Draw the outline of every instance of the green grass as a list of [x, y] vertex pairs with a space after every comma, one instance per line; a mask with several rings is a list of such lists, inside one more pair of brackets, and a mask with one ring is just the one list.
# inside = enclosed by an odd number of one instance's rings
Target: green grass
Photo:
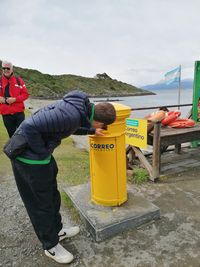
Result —
[[149, 177], [148, 172], [144, 169], [140, 167], [134, 167], [133, 172], [133, 174], [130, 178], [129, 176], [129, 181], [132, 183], [134, 183], [139, 185], [144, 183], [148, 181]]
[[89, 177], [89, 157], [88, 153], [73, 146], [72, 140], [69, 136], [69, 138], [63, 140], [60, 146], [56, 149], [54, 153], [54, 157], [55, 157], [58, 165], [59, 171], [58, 176], [58, 180], [67, 184], [68, 185], [75, 185], [83, 183], [88, 181]]

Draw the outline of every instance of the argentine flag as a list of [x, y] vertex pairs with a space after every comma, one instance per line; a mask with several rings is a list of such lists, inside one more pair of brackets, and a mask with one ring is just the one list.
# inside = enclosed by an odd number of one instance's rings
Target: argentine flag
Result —
[[165, 83], [168, 85], [174, 82], [179, 82], [180, 79], [181, 67], [180, 65], [179, 67], [168, 72], [164, 75], [165, 79]]

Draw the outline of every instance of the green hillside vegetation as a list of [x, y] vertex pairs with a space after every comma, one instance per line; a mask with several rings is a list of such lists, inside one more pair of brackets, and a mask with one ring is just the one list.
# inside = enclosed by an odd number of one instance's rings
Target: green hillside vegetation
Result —
[[101, 74], [97, 74], [95, 78], [90, 78], [74, 75], [69, 74], [59, 75], [54, 75], [44, 74], [36, 70], [17, 67], [18, 66], [14, 66], [14, 71], [15, 75], [22, 77], [25, 82], [29, 92], [33, 97], [50, 98], [59, 98], [68, 92], [76, 88], [78, 88], [86, 92], [89, 96], [93, 97], [98, 96], [104, 96], [108, 97], [115, 96], [123, 96], [151, 94], [151, 92], [144, 90], [123, 82], [117, 80], [110, 77], [105, 73]]

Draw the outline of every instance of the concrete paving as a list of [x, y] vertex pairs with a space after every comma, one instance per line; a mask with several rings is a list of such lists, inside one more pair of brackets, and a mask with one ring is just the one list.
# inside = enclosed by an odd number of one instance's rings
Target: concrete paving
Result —
[[133, 191], [133, 186], [129, 186], [129, 189], [127, 190], [128, 200], [120, 206], [109, 207], [95, 204], [91, 202], [91, 194], [90, 183], [85, 184], [76, 186], [64, 187], [63, 189], [70, 198], [74, 206], [78, 211], [86, 228], [92, 235], [95, 241], [99, 242], [116, 235], [127, 230], [136, 228], [143, 224], [160, 218], [160, 209], [141, 196], [136, 196]]

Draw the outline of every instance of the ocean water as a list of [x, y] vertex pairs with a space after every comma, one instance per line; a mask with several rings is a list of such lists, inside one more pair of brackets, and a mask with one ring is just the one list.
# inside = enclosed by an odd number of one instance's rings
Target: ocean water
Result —
[[[157, 90], [153, 91], [156, 95], [135, 96], [127, 97], [109, 97], [110, 100], [121, 100], [116, 102], [119, 103], [130, 106], [132, 108], [152, 107], [159, 106], [177, 105], [178, 103], [178, 90], [171, 89], [169, 90], [161, 89], [163, 90]], [[53, 102], [56, 100], [29, 99], [25, 102], [27, 108], [31, 109], [32, 111], [33, 112], [40, 108]], [[183, 89], [181, 90], [180, 99], [180, 104], [192, 104], [193, 89]], [[132, 111], [131, 117], [138, 118], [142, 118], [146, 115], [156, 110], [151, 109], [149, 110]], [[181, 107], [180, 109], [181, 113], [181, 117], [185, 117], [189, 112], [191, 108], [191, 106], [187, 106], [189, 107]], [[105, 101], [108, 99], [106, 98], [90, 98], [91, 101], [97, 102], [98, 100]], [[170, 108], [170, 110], [175, 110], [178, 108], [176, 107], [174, 108]]]
[[[130, 106], [131, 108], [154, 107], [160, 106], [177, 105], [178, 103], [178, 89], [162, 89], [153, 91], [156, 95], [135, 96], [127, 97], [109, 97], [110, 100], [120, 100], [116, 102], [119, 103]], [[180, 95], [180, 104], [192, 104], [193, 90], [194, 89], [182, 89]], [[150, 110], [146, 110], [132, 111], [131, 117], [139, 118], [143, 118], [146, 115], [156, 110], [157, 109], [152, 109]], [[191, 110], [191, 106], [186, 106], [188, 107], [180, 107], [181, 115], [181, 117], [186, 117], [190, 110]], [[107, 98], [92, 98], [91, 100], [97, 102], [95, 101], [102, 100], [107, 100]], [[179, 108], [175, 107], [174, 108], [170, 108], [170, 110], [175, 110]]]

